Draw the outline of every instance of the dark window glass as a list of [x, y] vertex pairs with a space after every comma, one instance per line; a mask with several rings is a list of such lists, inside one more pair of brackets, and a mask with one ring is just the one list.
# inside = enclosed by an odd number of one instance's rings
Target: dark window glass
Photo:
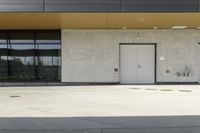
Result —
[[6, 80], [11, 81], [60, 81], [61, 63], [60, 57], [61, 45], [60, 35], [59, 31], [8, 31], [5, 33], [0, 33], [0, 81]]
[[34, 44], [33, 33], [25, 32], [15, 32], [10, 34], [10, 43], [8, 44], [9, 52], [9, 79], [11, 80], [28, 81], [33, 80], [35, 79], [35, 75], [34, 56], [34, 50], [35, 46]]
[[[51, 81], [60, 80], [60, 73], [61, 69], [60, 62], [60, 48], [61, 50], [60, 43], [60, 37], [58, 33], [51, 33], [53, 34], [45, 33], [41, 33], [39, 34], [38, 35], [38, 40], [35, 42], [39, 43], [37, 44], [38, 54], [37, 58], [38, 72], [38, 78], [41, 80], [46, 80]], [[48, 39], [49, 36], [52, 39]]]
[[12, 80], [28, 81], [33, 80], [35, 79], [35, 75], [34, 56], [34, 44], [9, 44], [10, 49], [9, 50], [9, 79]]
[[7, 80], [8, 78], [8, 67], [7, 56], [0, 56], [0, 80]]
[[7, 45], [6, 34], [4, 33], [0, 33], [0, 80], [7, 80], [8, 76], [8, 63], [7, 58], [8, 52]]
[[10, 36], [10, 41], [11, 45], [13, 43], [21, 43], [19, 44], [28, 43], [34, 43], [33, 34], [34, 33], [25, 33], [21, 32], [19, 33], [11, 33]]
[[49, 33], [47, 32], [41, 32], [37, 34], [37, 38], [36, 43], [48, 43], [46, 44], [55, 43], [59, 43], [57, 44], [61, 43], [60, 34], [56, 32]]
[[3, 44], [1, 43], [6, 44], [7, 43], [6, 34], [4, 33], [0, 33], [0, 44]]

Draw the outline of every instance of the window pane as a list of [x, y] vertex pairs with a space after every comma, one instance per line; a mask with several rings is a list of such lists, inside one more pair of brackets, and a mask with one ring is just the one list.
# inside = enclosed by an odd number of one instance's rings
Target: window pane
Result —
[[20, 32], [13, 32], [9, 34], [10, 38], [10, 44], [8, 45], [9, 51], [9, 80], [24, 81], [34, 80], [35, 78], [35, 69], [34, 65], [35, 53], [35, 48], [33, 34], [32, 32], [22, 31], [18, 31]]
[[8, 53], [7, 46], [6, 42], [7, 42], [5, 38], [5, 34], [1, 34], [0, 32], [0, 80], [7, 80], [8, 76], [8, 64], [7, 57]]
[[34, 43], [33, 34], [34, 33], [28, 33], [24, 32], [26, 33], [20, 32], [18, 33], [11, 33], [10, 36], [10, 43], [23, 43], [21, 44], [26, 43]]
[[8, 48], [7, 50], [7, 45], [5, 44], [0, 44], [0, 56], [7, 56]]
[[6, 34], [4, 33], [0, 33], [0, 44], [4, 43], [5, 45], [7, 43], [6, 36]]
[[34, 80], [35, 78], [34, 66], [33, 62], [34, 58], [32, 57], [19, 57], [15, 56], [17, 57], [11, 57], [10, 62], [10, 74], [9, 76], [10, 80], [21, 81], [27, 81]]
[[0, 34], [0, 81], [18, 81], [22, 82], [27, 81], [60, 81], [61, 77], [61, 61], [60, 56], [61, 48], [60, 31], [5, 31], [7, 32], [2, 31]]
[[9, 52], [9, 78], [10, 80], [23, 81], [28, 81], [33, 80], [35, 79], [35, 75], [34, 58], [34, 44], [31, 45], [19, 44], [18, 45], [14, 44], [15, 45], [10, 44], [9, 47], [10, 47]]
[[7, 80], [8, 78], [8, 67], [7, 56], [0, 56], [0, 80]]
[[41, 80], [48, 80], [53, 81], [60, 80], [60, 73], [61, 69], [60, 62], [60, 45], [56, 44], [38, 44], [38, 78]]
[[40, 32], [42, 33], [38, 33], [36, 43], [60, 43], [61, 42], [60, 38], [60, 34], [57, 32]]

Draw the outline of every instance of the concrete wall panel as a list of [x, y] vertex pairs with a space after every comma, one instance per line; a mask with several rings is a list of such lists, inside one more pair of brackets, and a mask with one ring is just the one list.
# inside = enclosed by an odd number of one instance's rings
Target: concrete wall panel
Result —
[[[200, 41], [200, 32], [197, 30], [63, 30], [62, 33], [62, 81], [65, 82], [119, 82], [119, 72], [114, 72], [115, 67], [119, 69], [119, 43], [157, 43], [157, 82], [198, 82], [198, 44]], [[188, 77], [181, 76], [177, 76], [178, 72], [183, 73], [186, 67], [191, 68], [191, 75]], [[164, 61], [160, 61], [160, 57], [164, 57], [166, 59]]]

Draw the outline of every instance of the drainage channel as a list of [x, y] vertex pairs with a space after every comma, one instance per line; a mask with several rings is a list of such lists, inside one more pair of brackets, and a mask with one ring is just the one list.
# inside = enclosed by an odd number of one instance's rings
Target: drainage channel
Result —
[[16, 95], [13, 95], [8, 97], [12, 98], [20, 98], [22, 96]]
[[[162, 89], [148, 88], [145, 89], [141, 88], [130, 88], [128, 89], [135, 90], [143, 90], [152, 91], [156, 91], [169, 92], [176, 91], [172, 89]], [[177, 90], [179, 92], [192, 92], [192, 90]]]

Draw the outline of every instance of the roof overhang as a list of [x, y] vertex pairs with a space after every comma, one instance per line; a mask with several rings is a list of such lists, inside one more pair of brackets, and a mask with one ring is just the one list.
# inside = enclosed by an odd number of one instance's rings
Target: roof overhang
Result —
[[200, 26], [200, 13], [0, 13], [0, 29], [57, 29], [121, 29], [125, 27], [129, 29], [158, 29], [170, 29], [174, 26], [186, 26], [190, 29], [195, 29]]

